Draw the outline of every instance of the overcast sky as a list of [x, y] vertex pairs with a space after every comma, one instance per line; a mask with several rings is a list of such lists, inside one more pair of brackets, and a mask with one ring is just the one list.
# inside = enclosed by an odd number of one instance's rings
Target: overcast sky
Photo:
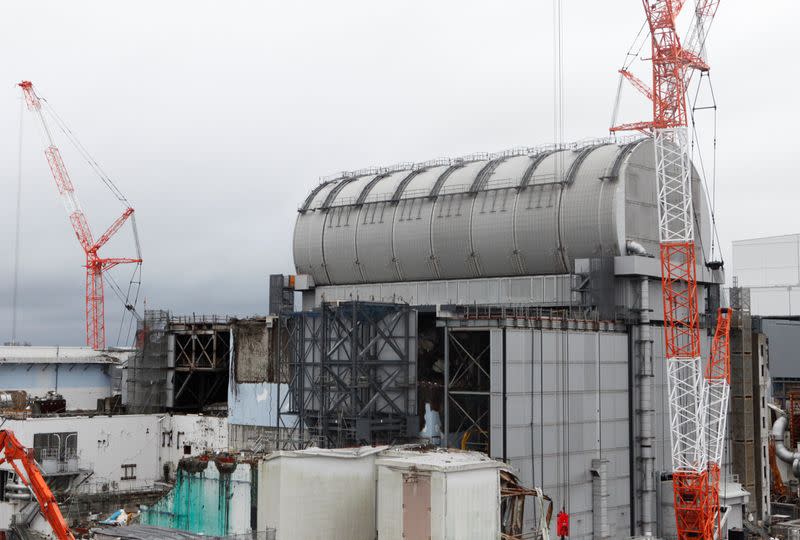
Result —
[[[0, 8], [0, 119], [0, 342], [10, 338], [15, 203], [21, 79], [30, 79], [135, 205], [144, 257], [144, 293], [148, 308], [165, 308], [177, 313], [253, 314], [266, 312], [268, 274], [292, 272], [291, 238], [297, 206], [321, 176], [343, 170], [553, 142], [553, 29], [551, 0], [473, 2], [461, 0], [272, 2], [268, 1], [48, 1], [3, 2]], [[717, 196], [718, 226], [726, 255], [733, 239], [798, 232], [796, 60], [800, 42], [794, 23], [800, 16], [800, 2], [771, 0], [769, 10], [761, 2], [723, 1], [709, 41], [714, 87], [719, 106]], [[83, 338], [83, 255], [70, 228], [42, 154], [42, 141], [32, 115], [23, 115], [22, 162], [22, 232], [18, 338], [38, 344], [81, 345]], [[644, 18], [639, 0], [564, 0], [565, 140], [606, 136], [618, 80], [616, 72]], [[61, 136], [59, 142], [94, 231], [98, 236], [122, 209]], [[623, 93], [621, 120], [646, 120], [647, 106], [633, 90]], [[107, 302], [109, 345], [115, 345], [121, 305], [109, 292]], [[105, 250], [105, 256], [131, 256], [131, 232], [126, 228]], [[117, 271], [118, 282], [129, 278]]]

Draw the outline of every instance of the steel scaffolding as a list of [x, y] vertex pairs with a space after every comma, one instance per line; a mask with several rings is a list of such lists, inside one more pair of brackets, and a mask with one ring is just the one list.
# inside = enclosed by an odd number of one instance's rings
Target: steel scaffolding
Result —
[[281, 344], [279, 355], [280, 371], [288, 378], [288, 389], [279, 389], [278, 406], [279, 449], [295, 449], [313, 445], [330, 448], [356, 445], [402, 442], [419, 431], [416, 398], [416, 312], [406, 305], [363, 302], [354, 301], [337, 304], [325, 303], [316, 311], [283, 314], [280, 318]]

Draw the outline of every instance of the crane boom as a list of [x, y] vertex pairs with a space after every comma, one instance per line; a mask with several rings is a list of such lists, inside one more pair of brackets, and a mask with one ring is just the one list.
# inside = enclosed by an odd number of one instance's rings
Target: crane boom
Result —
[[10, 430], [0, 430], [0, 464], [5, 463], [9, 464], [23, 483], [30, 488], [39, 504], [42, 514], [48, 522], [58, 540], [75, 540], [61, 512], [54, 495], [48, 486], [34, 458], [33, 451], [25, 448]]
[[103, 272], [119, 264], [142, 263], [142, 258], [125, 258], [103, 259], [98, 252], [123, 225], [129, 218], [133, 220], [134, 208], [127, 206], [120, 217], [95, 241], [85, 214], [76, 195], [76, 191], [58, 148], [55, 144], [50, 128], [44, 114], [41, 99], [36, 93], [30, 81], [22, 81], [19, 85], [23, 92], [28, 109], [36, 114], [46, 140], [45, 155], [60, 196], [67, 211], [69, 220], [86, 257], [86, 293], [85, 300], [86, 344], [95, 349], [106, 349], [105, 330]]
[[[666, 365], [669, 399], [674, 501], [678, 540], [713, 539], [719, 524], [719, 493], [720, 469], [726, 427], [729, 392], [729, 361], [728, 352], [730, 316], [728, 310], [720, 310], [710, 359], [705, 374], [702, 369], [696, 271], [696, 254], [686, 96], [687, 88], [693, 71], [709, 69], [704, 57], [706, 36], [720, 0], [698, 0], [687, 43], [682, 44], [676, 28], [676, 20], [686, 0], [642, 0], [650, 32], [652, 58], [652, 120], [613, 127], [612, 131], [636, 130], [649, 132], [653, 139], [656, 170]], [[638, 90], [646, 95], [646, 86], [633, 76], [622, 73]]]

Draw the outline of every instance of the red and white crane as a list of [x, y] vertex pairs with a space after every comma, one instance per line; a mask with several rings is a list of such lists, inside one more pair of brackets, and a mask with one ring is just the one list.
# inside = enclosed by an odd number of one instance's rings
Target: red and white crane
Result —
[[[122, 264], [139, 264], [143, 261], [138, 253], [136, 258], [102, 258], [98, 252], [126, 222], [133, 217], [134, 209], [127, 204], [123, 212], [100, 237], [95, 240], [84, 212], [79, 202], [72, 182], [59, 150], [54, 141], [49, 125], [43, 112], [42, 101], [35, 91], [30, 81], [22, 81], [19, 85], [23, 92], [28, 109], [35, 113], [40, 122], [46, 141], [45, 155], [60, 195], [68, 214], [70, 222], [86, 257], [86, 293], [85, 302], [86, 344], [94, 349], [101, 350], [106, 348], [103, 274], [115, 266]], [[127, 203], [124, 197], [120, 199]]]
[[652, 136], [655, 151], [666, 358], [669, 400], [674, 500], [678, 540], [713, 539], [719, 528], [719, 481], [726, 428], [730, 381], [729, 352], [730, 312], [724, 308], [720, 310], [710, 358], [704, 371], [702, 366], [696, 272], [696, 253], [686, 89], [694, 71], [708, 71], [709, 67], [704, 58], [705, 40], [720, 0], [698, 0], [688, 38], [682, 43], [675, 23], [686, 0], [642, 0], [651, 36], [652, 89], [624, 68], [620, 73], [652, 101], [653, 120], [615, 126], [612, 131], [638, 130]]

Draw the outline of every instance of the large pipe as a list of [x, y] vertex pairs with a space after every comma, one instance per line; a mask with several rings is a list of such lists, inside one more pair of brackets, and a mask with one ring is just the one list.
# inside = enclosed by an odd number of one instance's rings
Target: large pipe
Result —
[[779, 415], [773, 425], [771, 434], [775, 447], [776, 456], [783, 461], [792, 465], [792, 472], [796, 477], [800, 477], [800, 452], [791, 450], [786, 447], [784, 443], [784, 438], [785, 432], [788, 422], [788, 418], [784, 415]]
[[593, 539], [600, 540], [611, 538], [608, 516], [608, 503], [609, 495], [607, 477], [608, 460], [604, 459], [593, 459], [591, 463], [592, 489], [593, 533]]
[[650, 322], [649, 287], [649, 279], [645, 276], [641, 276], [640, 281], [639, 351], [640, 357], [640, 365], [638, 381], [639, 403], [639, 445], [641, 464], [641, 520], [642, 534], [651, 535], [655, 533], [656, 522], [655, 517], [656, 503], [655, 466], [655, 442], [653, 426], [654, 411], [652, 398], [654, 373], [653, 369], [652, 342]]

